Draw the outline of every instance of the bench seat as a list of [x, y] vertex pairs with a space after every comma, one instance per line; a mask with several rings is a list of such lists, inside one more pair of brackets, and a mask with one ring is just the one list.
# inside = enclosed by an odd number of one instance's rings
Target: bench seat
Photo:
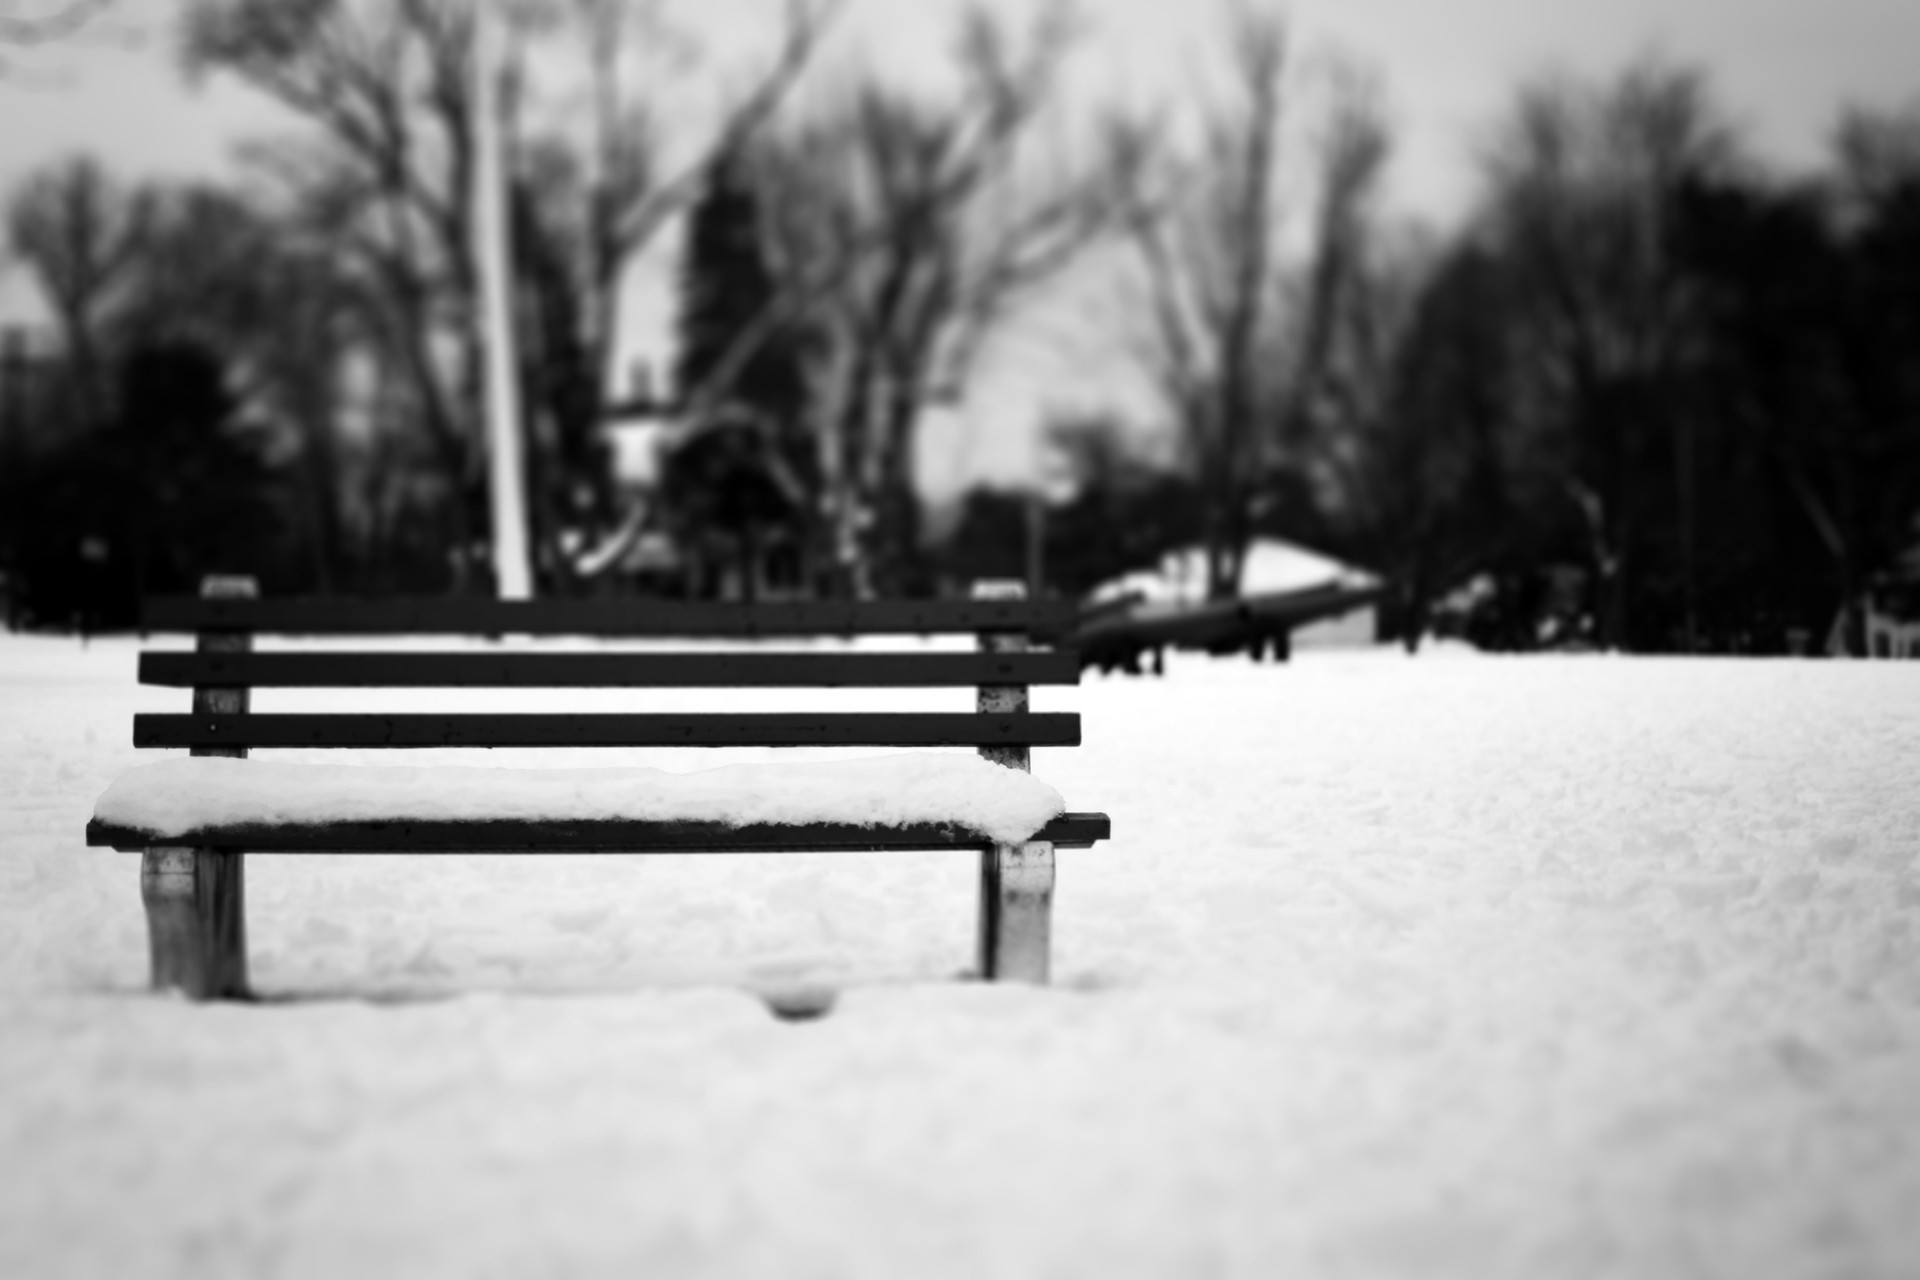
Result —
[[556, 852], [646, 852], [982, 848], [1037, 839], [1080, 848], [1105, 835], [1089, 814], [1065, 820], [1059, 793], [1032, 775], [972, 755], [917, 753], [848, 760], [741, 764], [687, 773], [643, 768], [514, 768], [309, 764], [209, 758], [174, 759], [128, 769], [102, 794], [87, 832], [88, 844], [133, 850], [165, 844], [271, 852], [549, 849]]
[[[941, 824], [734, 824], [685, 820], [572, 820], [568, 819], [456, 820], [393, 819], [262, 825], [230, 824], [197, 828], [164, 837], [95, 820], [88, 827], [88, 844], [132, 853], [170, 845], [261, 853], [451, 854], [456, 853], [640, 854], [649, 853], [813, 853], [966, 850], [990, 851], [996, 842], [966, 828]], [[1029, 838], [1058, 848], [1085, 849], [1111, 837], [1111, 819], [1101, 813], [1064, 813]]]

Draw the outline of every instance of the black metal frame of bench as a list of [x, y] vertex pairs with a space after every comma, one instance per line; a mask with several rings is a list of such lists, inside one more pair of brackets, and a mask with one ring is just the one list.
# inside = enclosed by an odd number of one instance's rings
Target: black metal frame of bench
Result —
[[[312, 747], [972, 746], [1001, 765], [1026, 770], [1032, 746], [1079, 745], [1078, 715], [1028, 711], [1030, 684], [1078, 684], [1080, 664], [1072, 651], [1028, 647], [1063, 635], [1075, 617], [1067, 601], [1027, 601], [1005, 588], [971, 601], [803, 602], [735, 606], [634, 601], [342, 600], [256, 598], [250, 579], [209, 579], [201, 597], [166, 597], [145, 603], [145, 629], [196, 631], [196, 652], [140, 654], [141, 683], [193, 689], [192, 714], [134, 716], [136, 747], [189, 747], [194, 755], [244, 757], [250, 748]], [[244, 853], [751, 853], [977, 849], [981, 854], [977, 972], [988, 980], [1048, 981], [1055, 848], [1087, 848], [1111, 834], [1106, 814], [1069, 812], [1020, 845], [1000, 845], [970, 831], [940, 825], [754, 824], [666, 821], [475, 820], [212, 826], [167, 836], [93, 821], [87, 827], [87, 844], [140, 852], [154, 985], [200, 999], [246, 997], [248, 987], [244, 913]], [[977, 713], [250, 715], [251, 688], [967, 687], [977, 687]], [[889, 634], [975, 633], [977, 653], [441, 653], [251, 652], [254, 634], [793, 638]]]

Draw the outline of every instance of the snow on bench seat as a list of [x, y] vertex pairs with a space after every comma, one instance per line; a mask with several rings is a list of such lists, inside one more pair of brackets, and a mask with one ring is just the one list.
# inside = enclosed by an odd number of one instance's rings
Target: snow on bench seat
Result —
[[171, 759], [133, 768], [117, 778], [95, 804], [96, 822], [149, 833], [158, 840], [205, 828], [376, 821], [610, 820], [716, 822], [730, 826], [836, 824], [867, 826], [951, 825], [1005, 844], [1020, 844], [1064, 812], [1064, 800], [1054, 788], [1026, 773], [968, 754], [918, 752], [850, 760], [740, 764], [680, 774], [646, 767], [569, 769], [307, 764], [216, 758]]

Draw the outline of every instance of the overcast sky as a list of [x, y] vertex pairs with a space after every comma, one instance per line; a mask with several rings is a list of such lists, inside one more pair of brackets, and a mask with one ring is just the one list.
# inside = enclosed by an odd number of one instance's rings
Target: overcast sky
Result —
[[[1396, 207], [1441, 221], [1457, 216], [1470, 197], [1476, 147], [1517, 81], [1548, 68], [1605, 75], [1643, 52], [1705, 68], [1757, 153], [1790, 167], [1816, 163], [1838, 111], [1847, 103], [1898, 104], [1920, 97], [1920, 0], [1302, 0], [1289, 6], [1302, 49], [1337, 48], [1374, 66], [1385, 82], [1399, 132], [1392, 191]], [[49, 157], [83, 148], [132, 175], [219, 172], [236, 140], [280, 128], [272, 114], [234, 86], [184, 87], [174, 69], [167, 28], [177, 0], [122, 0], [118, 24], [92, 45], [20, 56], [0, 86], [0, 189]], [[1080, 0], [1088, 31], [1072, 80], [1076, 98], [1118, 98], [1142, 104], [1205, 80], [1223, 5], [1196, 0]], [[1108, 336], [1085, 331], [1084, 316], [1041, 326], [982, 395], [973, 415], [993, 420], [968, 449], [955, 446], [935, 470], [1017, 471], [1027, 453], [1020, 445], [1042, 404], [1086, 398], [1059, 390]], [[959, 0], [847, 0], [825, 73], [856, 59], [885, 75], [937, 76]], [[703, 48], [688, 91], [739, 83], [767, 46], [782, 0], [667, 0], [668, 9]], [[661, 261], [637, 273], [630, 295], [630, 345], [658, 355], [668, 312]], [[35, 318], [38, 308], [19, 272], [0, 267], [0, 322]], [[48, 8], [47, 0], [0, 0], [0, 12], [24, 14]], [[1033, 12], [1040, 0], [994, 0], [990, 7], [1015, 15]]]

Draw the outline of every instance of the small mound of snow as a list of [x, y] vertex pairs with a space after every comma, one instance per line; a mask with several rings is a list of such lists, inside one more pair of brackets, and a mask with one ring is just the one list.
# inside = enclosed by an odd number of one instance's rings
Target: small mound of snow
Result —
[[969, 754], [923, 752], [846, 760], [734, 765], [682, 774], [649, 768], [552, 769], [331, 765], [209, 758], [173, 759], [137, 767], [119, 776], [95, 804], [95, 820], [164, 838], [202, 827], [337, 821], [550, 819], [720, 822], [728, 825], [844, 823], [867, 825], [950, 824], [1004, 843], [1020, 843], [1065, 810], [1061, 794], [1031, 775]]

